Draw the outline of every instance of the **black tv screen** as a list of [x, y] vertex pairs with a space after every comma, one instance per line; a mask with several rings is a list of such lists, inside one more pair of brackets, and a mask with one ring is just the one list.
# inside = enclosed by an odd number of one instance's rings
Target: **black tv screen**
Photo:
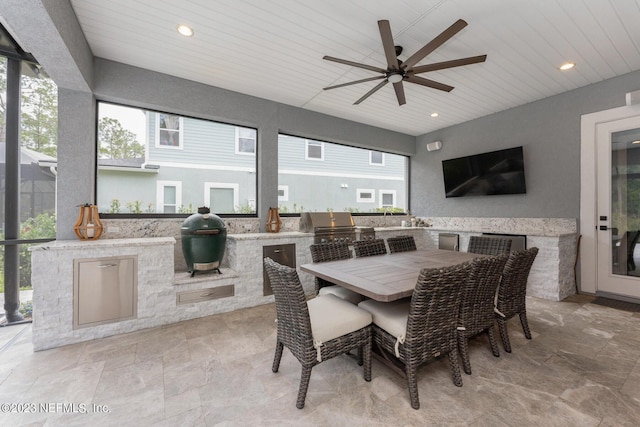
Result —
[[521, 194], [526, 193], [523, 154], [523, 147], [512, 148], [446, 160], [442, 161], [446, 198], [453, 197], [510, 194]]

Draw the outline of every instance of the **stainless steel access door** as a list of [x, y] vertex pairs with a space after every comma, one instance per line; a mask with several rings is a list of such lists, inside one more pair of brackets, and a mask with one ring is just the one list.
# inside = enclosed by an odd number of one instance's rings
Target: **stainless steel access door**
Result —
[[74, 329], [136, 318], [137, 314], [137, 256], [123, 256], [88, 259], [74, 259]]

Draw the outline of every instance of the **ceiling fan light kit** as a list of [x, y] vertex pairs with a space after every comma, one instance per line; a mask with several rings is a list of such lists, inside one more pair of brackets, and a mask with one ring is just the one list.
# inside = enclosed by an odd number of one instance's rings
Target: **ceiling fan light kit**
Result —
[[379, 30], [387, 63], [387, 69], [324, 55], [323, 59], [379, 73], [382, 75], [327, 87], [323, 90], [329, 90], [356, 84], [377, 80], [383, 80], [353, 104], [358, 105], [388, 83], [392, 83], [394, 88], [399, 105], [404, 105], [406, 101], [404, 91], [403, 82], [409, 82], [439, 90], [450, 92], [454, 87], [418, 76], [416, 75], [422, 73], [484, 62], [487, 56], [483, 55], [417, 66], [416, 64], [467, 26], [466, 21], [460, 19], [404, 61], [397, 58], [402, 52], [402, 47], [394, 44], [389, 21], [385, 20], [378, 21]]

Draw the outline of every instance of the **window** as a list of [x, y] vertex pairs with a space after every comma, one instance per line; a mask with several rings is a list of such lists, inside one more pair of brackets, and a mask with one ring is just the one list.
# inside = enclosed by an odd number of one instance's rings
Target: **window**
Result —
[[256, 133], [257, 133], [255, 129], [247, 128], [236, 127], [236, 154], [255, 155], [256, 149]]
[[287, 185], [279, 185], [278, 188], [278, 201], [288, 201], [289, 199], [289, 186]]
[[180, 116], [163, 113], [156, 113], [157, 118], [156, 122], [158, 127], [157, 130], [157, 140], [156, 144], [158, 147], [169, 148], [182, 148], [182, 127], [183, 120]]
[[384, 153], [376, 151], [370, 151], [369, 164], [372, 165], [384, 166]]
[[236, 213], [236, 211], [241, 209], [239, 202], [239, 184], [231, 183], [223, 183], [205, 182], [205, 193], [204, 197], [205, 205], [210, 208], [211, 212], [216, 213]]
[[[407, 210], [409, 157], [390, 153], [376, 151], [323, 141], [318, 141], [291, 135], [278, 135], [278, 206], [281, 213], [297, 213], [307, 211], [348, 211], [354, 213], [399, 212]], [[370, 166], [371, 152], [382, 154], [383, 165]], [[314, 150], [317, 157], [322, 157], [323, 161], [299, 162], [302, 157], [309, 158], [309, 152]], [[389, 193], [383, 203], [381, 191]]]
[[[98, 145], [97, 204], [101, 214], [168, 215], [176, 215], [196, 212], [198, 207], [207, 206], [214, 213], [222, 213], [230, 215], [255, 215], [257, 202], [257, 130], [213, 121], [175, 115], [103, 102], [98, 102]], [[216, 190], [204, 189], [210, 183], [225, 183]], [[165, 139], [179, 145], [160, 145]]]
[[379, 195], [380, 193], [380, 208], [386, 209], [395, 208], [396, 206], [396, 190], [380, 190]]
[[305, 160], [324, 160], [324, 146], [323, 142], [311, 140], [306, 140], [306, 155]]
[[375, 190], [373, 189], [357, 189], [357, 199], [356, 201], [360, 203], [374, 203], [375, 201]]
[[181, 207], [182, 191], [182, 183], [179, 181], [157, 181], [157, 185], [156, 208], [158, 213], [178, 213]]

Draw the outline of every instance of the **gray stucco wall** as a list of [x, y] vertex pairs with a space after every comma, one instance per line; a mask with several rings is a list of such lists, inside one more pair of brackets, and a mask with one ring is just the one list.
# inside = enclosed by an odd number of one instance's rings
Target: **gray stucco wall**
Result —
[[[34, 55], [61, 88], [59, 96], [59, 124], [58, 239], [73, 238], [72, 228], [77, 215], [77, 204], [93, 200], [95, 167], [95, 97], [103, 100], [258, 128], [258, 214], [265, 219], [269, 206], [277, 206], [277, 141], [278, 131], [333, 142], [348, 142], [357, 146], [413, 156], [411, 164], [411, 212], [423, 216], [525, 217], [554, 217], [575, 218], [579, 217], [580, 157], [580, 115], [624, 105], [625, 93], [640, 89], [640, 72], [636, 72], [418, 137], [385, 130], [161, 74], [100, 59], [91, 62], [92, 55], [68, 1], [56, 0], [6, 0], [0, 15], [21, 44]], [[528, 194], [522, 195], [445, 199], [440, 160], [514, 146], [525, 146], [525, 161]], [[436, 152], [426, 152], [425, 144], [436, 140], [443, 141], [443, 150]]]
[[[413, 214], [430, 217], [519, 217], [579, 218], [580, 209], [579, 203], [580, 183], [580, 131], [581, 115], [625, 105], [625, 93], [640, 89], [640, 72], [634, 72], [623, 76], [595, 84], [417, 137], [416, 142], [416, 155], [412, 158], [411, 181], [411, 210]], [[527, 195], [482, 196], [445, 199], [442, 171], [442, 160], [506, 148], [524, 146], [525, 170]], [[428, 152], [425, 144], [438, 140], [442, 141], [443, 147], [440, 151]]]

